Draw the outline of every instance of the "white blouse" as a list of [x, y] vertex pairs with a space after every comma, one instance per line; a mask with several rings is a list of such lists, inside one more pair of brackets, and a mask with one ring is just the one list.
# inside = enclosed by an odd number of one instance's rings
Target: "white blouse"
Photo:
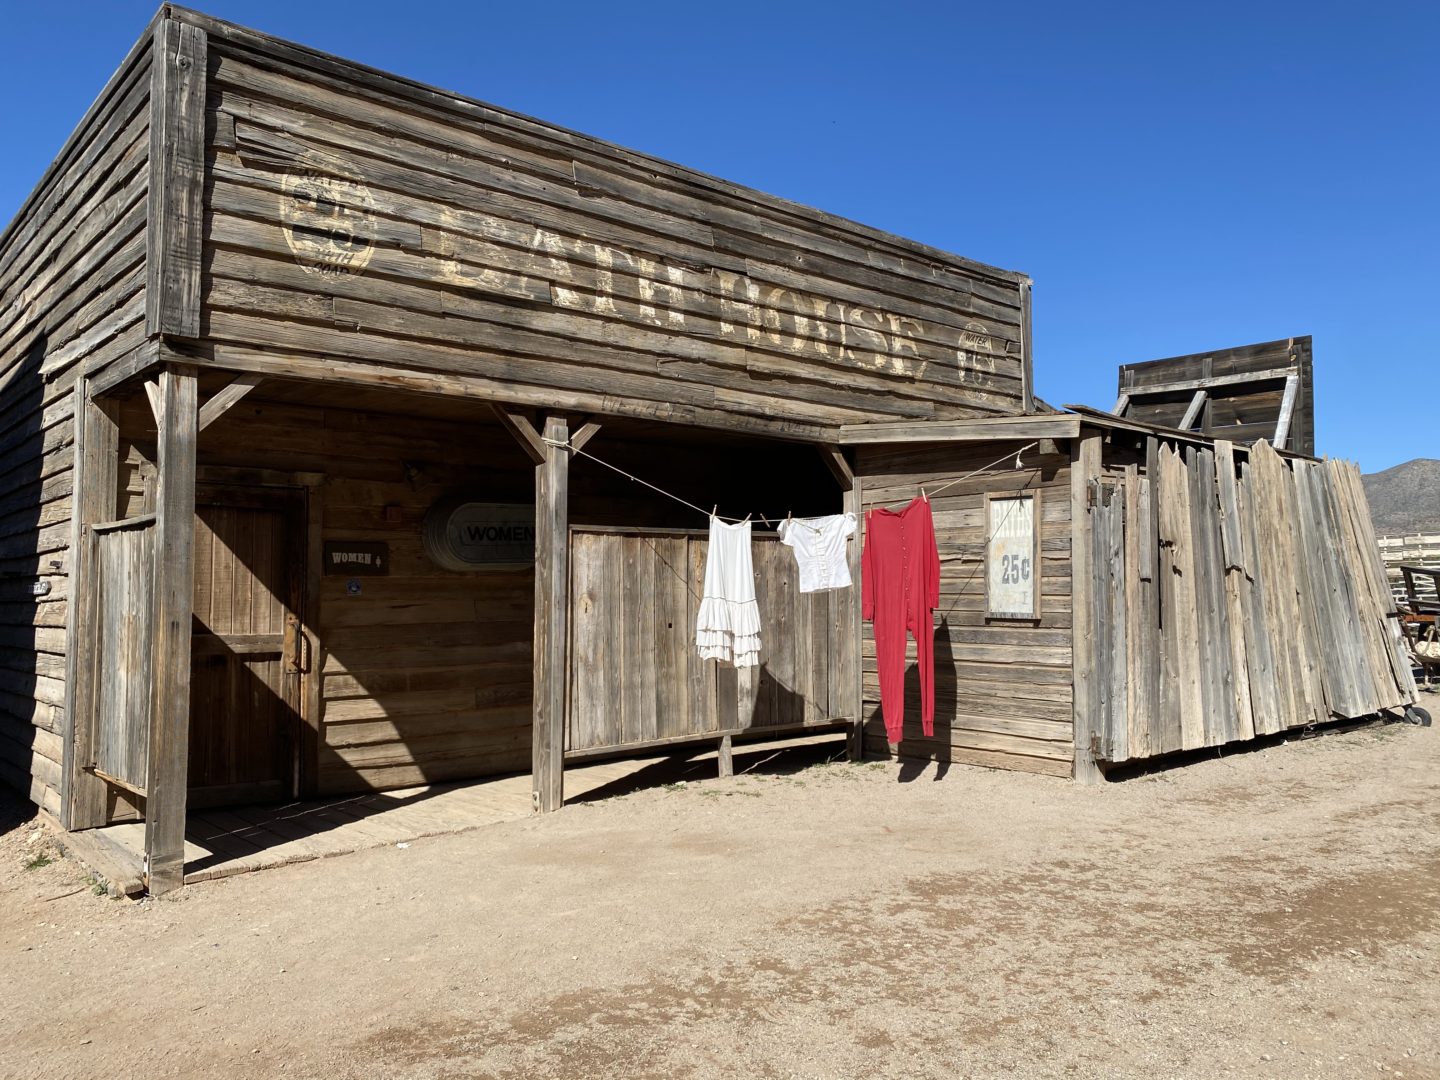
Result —
[[781, 541], [791, 547], [798, 565], [800, 589], [802, 593], [848, 588], [852, 583], [847, 557], [847, 538], [857, 531], [857, 520], [853, 513], [815, 518], [788, 518], [778, 526], [778, 534]]

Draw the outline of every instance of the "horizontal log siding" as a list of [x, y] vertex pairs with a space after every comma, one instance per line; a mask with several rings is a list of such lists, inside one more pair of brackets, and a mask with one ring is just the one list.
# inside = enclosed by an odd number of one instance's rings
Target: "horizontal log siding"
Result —
[[54, 814], [60, 811], [73, 455], [73, 392], [76, 379], [132, 352], [143, 340], [144, 235], [148, 176], [149, 48], [136, 47], [0, 241], [0, 778]]
[[[908, 670], [902, 755], [1064, 776], [1070, 776], [1073, 738], [1071, 646], [1071, 599], [1069, 458], [1065, 455], [1038, 456], [1033, 450], [1023, 453], [1021, 470], [1002, 467], [953, 485], [931, 500], [941, 565], [940, 606], [936, 613], [936, 737], [924, 739], [919, 724], [920, 703], [913, 640], [907, 646]], [[1034, 623], [985, 619], [985, 494], [1025, 490], [1041, 490], [1041, 619]], [[857, 448], [857, 467], [866, 511], [882, 506], [899, 507], [920, 493], [921, 486], [934, 489], [1016, 450], [1021, 443], [996, 442], [962, 447], [931, 444]], [[885, 752], [872, 624], [863, 624], [863, 710], [867, 753]]]
[[[839, 423], [906, 417], [957, 417], [1021, 412], [1019, 276], [984, 270], [878, 233], [674, 168], [656, 170], [646, 158], [504, 114], [425, 107], [356, 70], [366, 90], [212, 35], [210, 194], [202, 355], [233, 364], [293, 363], [303, 371], [305, 357], [335, 357], [360, 366], [330, 368], [332, 378], [370, 377], [398, 368], [466, 377], [494, 397], [738, 427], [793, 423], [795, 435], [814, 436]], [[315, 260], [297, 256], [281, 218], [287, 183], [304, 170], [345, 179], [330, 194], [356, 212], [368, 251], [346, 272], [323, 272]]]

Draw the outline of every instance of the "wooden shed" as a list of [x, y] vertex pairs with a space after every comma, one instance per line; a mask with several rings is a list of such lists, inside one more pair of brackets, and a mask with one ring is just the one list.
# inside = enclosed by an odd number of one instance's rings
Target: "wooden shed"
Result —
[[[1414, 696], [1385, 617], [1389, 598], [1352, 469], [1090, 413], [1037, 412], [1031, 384], [1030, 280], [539, 122], [166, 4], [0, 239], [0, 773], [73, 831], [143, 819], [149, 888], [163, 892], [182, 881], [187, 808], [318, 796], [530, 770], [537, 810], [561, 805], [565, 762], [739, 735], [838, 728], [878, 742], [872, 638], [855, 590], [801, 594], [792, 560], [770, 527], [781, 517], [864, 511], [933, 490], [942, 569], [935, 738], [905, 737], [901, 754], [1091, 778], [1111, 763], [1404, 704]], [[693, 646], [709, 512], [757, 518], [755, 573], [765, 635], [761, 666], [738, 670], [699, 660]], [[1196, 653], [1200, 640], [1226, 640], [1229, 652]]]
[[[941, 602], [936, 617], [937, 718], [933, 738], [924, 738], [918, 726], [918, 685], [908, 686], [904, 755], [1098, 780], [1109, 767], [1189, 750], [1235, 743], [1340, 718], [1359, 718], [1414, 705], [1415, 688], [1356, 465], [1277, 451], [1262, 440], [1252, 448], [1070, 405], [1068, 413], [917, 424], [846, 425], [841, 431], [867, 509], [931, 491], [941, 565]], [[867, 750], [883, 752], [872, 631], [865, 625], [863, 704]], [[1029, 583], [1017, 591], [997, 584], [1007, 554], [1018, 551], [1032, 559]], [[1021, 508], [1021, 530], [1007, 528], [997, 509]]]

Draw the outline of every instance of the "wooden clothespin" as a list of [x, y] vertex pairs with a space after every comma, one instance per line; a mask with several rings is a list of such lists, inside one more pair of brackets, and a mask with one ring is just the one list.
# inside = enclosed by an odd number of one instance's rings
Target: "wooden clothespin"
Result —
[[712, 508], [712, 512], [711, 516], [712, 518], [718, 516], [718, 504], [714, 504], [716, 505]]

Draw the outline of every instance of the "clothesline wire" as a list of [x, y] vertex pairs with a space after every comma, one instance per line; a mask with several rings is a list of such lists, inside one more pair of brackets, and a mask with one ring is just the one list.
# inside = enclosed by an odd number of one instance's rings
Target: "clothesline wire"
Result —
[[[755, 518], [769, 526], [786, 519], [772, 520], [762, 515], [752, 514], [743, 519], [708, 513], [701, 507], [652, 483], [634, 475], [580, 448], [572, 446], [569, 439], [563, 441], [541, 436], [541, 441], [549, 445], [563, 448], [597, 463], [636, 483], [687, 507], [708, 518], [713, 516], [722, 521], [737, 523]], [[1031, 442], [1012, 452], [1008, 452], [990, 463], [945, 483], [929, 492], [921, 487], [922, 495], [928, 500], [933, 495], [984, 472], [1014, 456], [1018, 468], [1023, 453], [1037, 446], [1038, 442]], [[820, 531], [796, 519], [792, 519], [814, 531]]]

